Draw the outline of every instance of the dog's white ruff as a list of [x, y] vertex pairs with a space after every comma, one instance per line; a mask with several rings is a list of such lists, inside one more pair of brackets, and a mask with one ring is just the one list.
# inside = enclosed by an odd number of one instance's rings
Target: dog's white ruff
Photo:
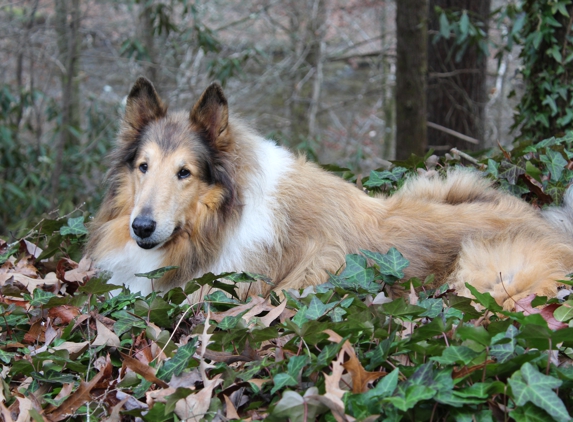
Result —
[[277, 203], [275, 196], [280, 179], [288, 174], [292, 169], [294, 162], [293, 155], [284, 148], [277, 146], [274, 142], [258, 137], [255, 151], [260, 169], [250, 174], [249, 179], [243, 193], [243, 200], [244, 204], [240, 222], [233, 232], [229, 232], [224, 242], [219, 258], [210, 271], [216, 274], [218, 273], [245, 270], [245, 257], [262, 247], [271, 246], [274, 240], [275, 232], [273, 221]]
[[152, 283], [149, 279], [142, 277], [136, 277], [135, 273], [145, 273], [161, 267], [164, 255], [163, 251], [154, 249], [148, 250], [139, 247], [133, 239], [130, 239], [122, 249], [118, 249], [117, 252], [108, 254], [105, 258], [98, 262], [98, 269], [113, 273], [109, 284], [124, 285], [134, 292], [140, 291], [144, 296], [152, 292]]

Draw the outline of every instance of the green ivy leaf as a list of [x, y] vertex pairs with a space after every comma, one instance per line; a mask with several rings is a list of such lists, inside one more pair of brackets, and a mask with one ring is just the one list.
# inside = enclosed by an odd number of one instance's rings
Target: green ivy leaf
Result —
[[403, 256], [396, 248], [393, 247], [384, 255], [377, 252], [373, 252], [366, 250], [361, 250], [362, 253], [368, 258], [375, 262], [379, 267], [380, 273], [384, 275], [389, 275], [399, 279], [403, 278], [404, 274], [403, 270], [409, 266], [410, 262], [406, 259]]
[[466, 287], [470, 290], [476, 301], [489, 310], [493, 312], [499, 312], [504, 309], [499, 305], [497, 303], [494, 299], [489, 292], [481, 293], [474, 287], [468, 283], [465, 283]]
[[465, 346], [451, 346], [446, 348], [445, 348], [441, 356], [437, 357], [437, 356], [432, 357], [429, 359], [439, 363], [443, 365], [452, 365], [456, 363], [467, 365], [475, 358], [481, 354]]
[[84, 285], [79, 287], [78, 291], [85, 293], [99, 295], [104, 294], [108, 292], [122, 288], [122, 286], [108, 284], [109, 278], [100, 276], [92, 278]]
[[511, 185], [515, 185], [519, 176], [525, 174], [526, 170], [524, 166], [520, 163], [516, 164], [505, 160], [500, 163], [502, 170], [499, 174], [499, 178], [506, 179]]
[[228, 304], [234, 303], [238, 303], [236, 300], [226, 295], [223, 291], [218, 290], [208, 295], [205, 295], [204, 299], [206, 302], [221, 303], [230, 303]]
[[573, 300], [569, 300], [565, 302], [562, 305], [554, 311], [554, 316], [557, 321], [564, 322], [571, 320], [573, 317]]
[[289, 359], [287, 367], [287, 371], [289, 375], [290, 375], [294, 378], [298, 377], [301, 371], [307, 363], [308, 359], [306, 355], [301, 355], [299, 356], [293, 356]]
[[297, 380], [291, 375], [287, 373], [279, 373], [273, 377], [273, 381], [275, 385], [271, 391], [271, 395], [275, 394], [276, 392], [285, 387], [290, 386], [297, 386], [298, 384]]
[[[515, 338], [518, 333], [517, 328], [512, 325], [510, 325], [505, 333], [500, 333], [492, 338], [492, 344], [490, 348], [490, 353], [499, 363], [503, 363], [507, 361], [514, 356], [515, 352], [516, 341]], [[502, 344], [501, 340], [505, 340]]]
[[306, 313], [308, 309], [306, 305], [301, 308], [298, 311], [292, 319], [292, 322], [296, 324], [299, 327], [303, 327], [301, 326], [310, 320], [307, 318], [306, 317]]
[[306, 312], [305, 317], [310, 320], [316, 320], [325, 314], [329, 310], [336, 306], [336, 303], [327, 304], [327, 305], [323, 304], [322, 301], [315, 296], [313, 296]]
[[140, 328], [144, 329], [147, 325], [145, 321], [131, 314], [126, 311], [122, 310], [111, 315], [118, 318], [114, 325], [114, 331], [117, 336], [120, 336], [125, 333], [129, 331], [133, 328]]
[[493, 177], [497, 179], [499, 177], [498, 172], [499, 167], [499, 163], [491, 159], [488, 159], [488, 162], [486, 172], [487, 174], [491, 174]]
[[406, 301], [402, 298], [399, 298], [391, 302], [381, 305], [381, 309], [385, 314], [394, 316], [398, 317], [409, 316], [416, 316], [424, 312], [425, 310], [424, 308], [404, 302]]
[[543, 409], [558, 421], [569, 421], [571, 418], [562, 401], [553, 390], [561, 386], [562, 381], [551, 376], [544, 375], [535, 367], [529, 363], [524, 363], [520, 370], [514, 373], [508, 381], [512, 390], [512, 394], [517, 406], [522, 406], [530, 402]]
[[340, 307], [337, 307], [333, 309], [333, 310], [330, 314], [331, 320], [334, 322], [341, 322], [343, 319], [344, 315], [347, 315], [347, 311]]
[[170, 313], [173, 309], [173, 306], [169, 304], [163, 299], [159, 297], [153, 299], [150, 305], [149, 312], [149, 320], [154, 323], [161, 327], [167, 327], [171, 325]]
[[540, 158], [541, 161], [546, 164], [548, 170], [551, 175], [551, 180], [556, 181], [560, 179], [567, 162], [559, 152], [549, 149], [546, 151], [546, 155], [541, 155]]
[[4, 264], [8, 259], [11, 256], [16, 253], [19, 249], [19, 243], [17, 242], [8, 247], [6, 251], [4, 253], [0, 254], [0, 265]]
[[384, 377], [378, 382], [374, 388], [366, 392], [365, 395], [369, 400], [376, 398], [382, 398], [387, 397], [393, 394], [397, 387], [399, 378], [399, 370], [400, 369], [396, 368]]
[[444, 307], [444, 303], [442, 299], [428, 298], [430, 299], [425, 299], [419, 300], [417, 305], [426, 309], [426, 312], [420, 315], [421, 317], [436, 318], [443, 311]]
[[88, 234], [88, 231], [84, 224], [84, 216], [74, 218], [69, 218], [66, 225], [62, 226], [60, 229], [60, 234], [64, 236], [68, 235], [79, 236]]
[[487, 409], [488, 410], [475, 411], [471, 406], [466, 406], [460, 409], [453, 408], [452, 411], [453, 420], [457, 422], [492, 422], [494, 420], [491, 410]]
[[234, 329], [242, 318], [242, 315], [243, 315], [248, 311], [243, 311], [241, 315], [233, 316], [225, 316], [221, 322], [217, 325], [218, 328], [222, 330], [230, 330]]
[[167, 267], [163, 267], [144, 273], [136, 273], [134, 276], [147, 278], [152, 280], [161, 278], [164, 275], [168, 272], [176, 269], [180, 267], [176, 266], [165, 266]]
[[536, 406], [532, 402], [527, 402], [524, 406], [519, 406], [512, 410], [509, 414], [516, 422], [546, 422], [553, 419], [549, 414], [542, 409]]
[[363, 256], [354, 254], [350, 254], [346, 256], [346, 266], [340, 275], [330, 275], [330, 281], [334, 286], [349, 290], [356, 291], [365, 290], [372, 293], [376, 293], [382, 288], [379, 284], [374, 282], [375, 273], [373, 268], [368, 267], [366, 259]]
[[48, 303], [52, 298], [57, 297], [53, 293], [42, 290], [43, 289], [36, 288], [33, 292], [33, 293], [32, 297], [30, 301], [30, 305], [34, 307], [40, 307]]
[[46, 382], [51, 384], [56, 383], [56, 384], [73, 383], [77, 379], [72, 375], [63, 373], [59, 371], [50, 369], [44, 372], [45, 373], [34, 372], [33, 371], [31, 375], [34, 380]]
[[399, 395], [383, 399], [383, 401], [391, 404], [404, 412], [412, 408], [421, 401], [427, 400], [433, 398], [437, 392], [435, 389], [422, 385], [413, 385], [400, 392]]
[[167, 382], [171, 380], [172, 376], [179, 376], [187, 366], [189, 362], [192, 358], [197, 348], [197, 337], [195, 337], [185, 345], [178, 348], [176, 353], [171, 359], [166, 361], [162, 367], [157, 372], [157, 377]]
[[10, 364], [10, 361], [11, 363], [13, 357], [16, 356], [16, 353], [12, 353], [4, 351], [5, 350], [0, 349], [0, 360], [6, 363], [6, 364]]
[[459, 327], [456, 331], [456, 335], [460, 337], [463, 340], [472, 340], [484, 346], [489, 346], [491, 343], [491, 336], [483, 326], [477, 326], [466, 324]]

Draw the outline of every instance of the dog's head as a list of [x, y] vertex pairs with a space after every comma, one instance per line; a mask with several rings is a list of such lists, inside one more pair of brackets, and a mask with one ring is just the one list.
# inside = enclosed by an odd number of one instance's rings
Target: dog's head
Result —
[[130, 234], [140, 247], [147, 249], [161, 246], [182, 231], [191, 234], [206, 213], [224, 214], [232, 204], [235, 196], [229, 159], [233, 146], [228, 120], [227, 101], [220, 86], [214, 83], [208, 87], [189, 113], [169, 113], [151, 83], [141, 76], [133, 86], [127, 99], [126, 109], [119, 136], [119, 144], [113, 156], [114, 164], [118, 171], [111, 175], [110, 195], [119, 196], [124, 208], [130, 209]]

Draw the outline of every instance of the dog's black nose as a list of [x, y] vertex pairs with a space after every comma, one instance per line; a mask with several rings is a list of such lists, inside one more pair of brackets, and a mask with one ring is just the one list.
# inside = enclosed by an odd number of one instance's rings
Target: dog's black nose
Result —
[[148, 217], [143, 216], [138, 216], [133, 220], [132, 226], [134, 233], [139, 237], [143, 239], [151, 236], [155, 229], [156, 225], [155, 221]]

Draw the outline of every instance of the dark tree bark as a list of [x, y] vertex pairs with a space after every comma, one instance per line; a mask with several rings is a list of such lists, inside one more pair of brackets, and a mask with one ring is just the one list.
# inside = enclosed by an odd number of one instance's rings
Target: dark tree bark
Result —
[[291, 73], [293, 88], [288, 102], [290, 106], [291, 135], [293, 146], [315, 136], [317, 131], [316, 122], [323, 78], [322, 70], [324, 58], [324, 39], [326, 27], [326, 19], [327, 13], [325, 0], [310, 0], [302, 1], [298, 0], [289, 2], [290, 12], [291, 44], [297, 59]]
[[382, 109], [383, 109], [384, 131], [382, 137], [382, 158], [389, 160], [394, 160], [396, 148], [395, 139], [395, 87], [391, 80], [392, 71], [391, 64], [388, 53], [389, 47], [393, 41], [389, 35], [388, 24], [388, 15], [387, 10], [389, 2], [385, 2], [381, 7], [380, 21], [381, 25], [381, 65]]
[[396, 159], [407, 159], [411, 154], [424, 155], [426, 148], [427, 127], [426, 122], [426, 84], [427, 62], [427, 27], [428, 5], [427, 0], [401, 0], [396, 2], [397, 6], [396, 22], [397, 34], [396, 95]]
[[[428, 145], [439, 150], [447, 150], [454, 147], [465, 150], [478, 150], [484, 148], [485, 108], [488, 99], [486, 83], [487, 73], [487, 59], [480, 51], [477, 44], [468, 47], [460, 61], [456, 62], [456, 54], [458, 50], [455, 39], [441, 39], [434, 44], [431, 34], [428, 41], [428, 60], [427, 115], [428, 121], [478, 140], [478, 144], [467, 141], [433, 128], [428, 129]], [[445, 10], [459, 11], [466, 10], [472, 21], [481, 21], [486, 34], [491, 0], [430, 0], [428, 31], [431, 33], [440, 31], [439, 14], [435, 13], [435, 5]]]
[[80, 128], [80, 109], [79, 66], [79, 49], [81, 42], [79, 29], [81, 19], [80, 0], [55, 0], [56, 29], [59, 60], [62, 65], [60, 76], [62, 94], [61, 107], [61, 121], [60, 132], [54, 148], [55, 152], [54, 165], [51, 181], [51, 195], [50, 200], [52, 207], [56, 205], [60, 179], [63, 168], [63, 157], [66, 146], [79, 141], [70, 128]]

